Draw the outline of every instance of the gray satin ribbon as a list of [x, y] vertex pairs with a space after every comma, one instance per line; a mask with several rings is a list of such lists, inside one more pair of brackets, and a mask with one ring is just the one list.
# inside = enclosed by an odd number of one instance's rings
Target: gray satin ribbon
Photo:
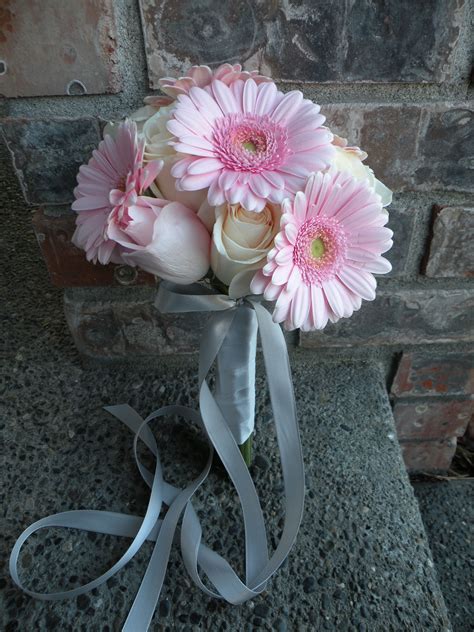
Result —
[[[233, 604], [240, 604], [253, 598], [264, 590], [268, 581], [285, 560], [295, 541], [302, 518], [305, 492], [303, 462], [289, 362], [285, 340], [280, 328], [255, 296], [237, 302], [224, 295], [217, 295], [197, 285], [183, 287], [161, 282], [156, 306], [163, 312], [215, 311], [204, 333], [200, 348], [199, 365], [199, 395], [200, 413], [183, 406], [167, 406], [153, 412], [144, 420], [128, 405], [111, 406], [105, 409], [134, 431], [134, 456], [141, 475], [151, 490], [148, 506], [144, 517], [97, 510], [78, 510], [58, 513], [35, 522], [20, 535], [12, 550], [9, 567], [14, 582], [27, 594], [42, 600], [56, 600], [78, 596], [101, 585], [126, 565], [147, 539], [156, 543], [139, 589], [123, 628], [125, 632], [147, 631], [160, 597], [174, 535], [181, 516], [184, 512], [181, 529], [181, 552], [186, 569], [197, 586], [205, 593]], [[285, 521], [282, 536], [273, 554], [269, 557], [264, 519], [254, 484], [231, 431], [208, 385], [207, 376], [228, 333], [235, 324], [238, 310], [250, 306], [256, 313], [281, 459], [285, 493]], [[53, 593], [38, 593], [23, 586], [18, 575], [18, 560], [21, 548], [31, 534], [47, 527], [65, 527], [132, 538], [131, 544], [119, 560], [105, 573], [84, 585], [71, 590]], [[206, 479], [212, 463], [214, 449], [218, 453], [238, 493], [244, 519], [245, 535], [246, 576], [244, 583], [226, 560], [203, 543], [201, 525], [191, 501], [193, 495]], [[151, 421], [169, 415], [178, 415], [190, 423], [201, 425], [209, 441], [209, 455], [204, 470], [183, 490], [164, 482], [156, 441], [148, 425]], [[139, 460], [136, 449], [140, 438], [156, 458], [153, 474]], [[206, 576], [215, 590], [205, 586], [199, 574], [200, 569]], [[168, 507], [163, 519], [158, 518], [164, 504]]]

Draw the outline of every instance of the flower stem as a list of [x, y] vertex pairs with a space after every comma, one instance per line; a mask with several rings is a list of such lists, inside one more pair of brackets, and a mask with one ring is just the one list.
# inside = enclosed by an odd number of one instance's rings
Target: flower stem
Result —
[[239, 445], [239, 448], [245, 462], [248, 468], [250, 466], [252, 459], [252, 438], [253, 440], [252, 433], [243, 444]]

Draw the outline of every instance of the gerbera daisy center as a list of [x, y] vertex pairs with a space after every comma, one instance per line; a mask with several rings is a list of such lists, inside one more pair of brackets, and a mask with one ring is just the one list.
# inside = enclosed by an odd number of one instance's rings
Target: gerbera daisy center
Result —
[[302, 224], [299, 230], [294, 248], [293, 261], [299, 268], [305, 285], [315, 284], [319, 286], [334, 277], [340, 269], [345, 260], [347, 247], [347, 242], [344, 230], [338, 222], [332, 218], [324, 217], [316, 217], [308, 220]]
[[234, 114], [227, 115], [216, 121], [212, 139], [215, 151], [224, 165], [229, 169], [235, 171], [257, 173], [278, 168], [285, 160], [287, 156], [291, 153], [288, 147], [288, 135], [286, 130], [267, 116], [262, 116], [250, 114]]
[[318, 237], [311, 242], [311, 254], [313, 258], [317, 259], [321, 258], [324, 254], [326, 249], [325, 248], [324, 241], [319, 237]]

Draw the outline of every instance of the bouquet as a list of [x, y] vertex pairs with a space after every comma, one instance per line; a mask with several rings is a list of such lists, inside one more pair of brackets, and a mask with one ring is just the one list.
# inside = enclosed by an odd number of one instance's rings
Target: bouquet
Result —
[[[298, 91], [282, 93], [270, 78], [242, 70], [240, 65], [225, 64], [214, 70], [206, 66], [193, 66], [184, 77], [161, 79], [163, 96], [146, 97], [144, 106], [124, 121], [107, 124], [103, 139], [87, 165], [80, 166], [72, 209], [78, 213], [73, 241], [94, 264], [120, 263], [141, 268], [161, 279], [156, 304], [162, 312], [213, 312], [201, 344], [199, 367], [200, 413], [178, 406], [166, 406], [143, 420], [128, 406], [109, 407], [109, 411], [130, 427], [157, 457], [155, 475], [137, 463], [152, 492], [146, 517], [101, 518], [100, 511], [36, 522], [18, 541], [10, 566], [16, 583], [16, 555], [27, 536], [42, 526], [73, 526], [133, 537], [133, 552], [146, 538], [156, 540], [154, 553], [124, 630], [146, 629], [156, 606], [177, 521], [184, 510], [181, 543], [184, 561], [193, 580], [205, 592], [237, 604], [256, 596], [286, 557], [296, 537], [303, 511], [304, 475], [287, 351], [281, 329], [322, 330], [327, 323], [351, 316], [365, 300], [375, 299], [376, 275], [390, 272], [391, 265], [382, 255], [392, 246], [392, 231], [386, 227], [391, 194], [364, 162], [368, 154], [329, 131], [319, 107]], [[249, 471], [255, 407], [255, 359], [259, 330], [285, 480], [287, 516], [280, 544], [269, 559], [261, 509]], [[201, 543], [201, 529], [190, 498], [208, 473], [215, 448], [239, 493], [246, 529], [246, 583], [240, 580], [226, 561]], [[147, 422], [166, 414], [177, 414], [194, 423], [202, 424], [209, 440], [210, 457], [203, 474], [184, 490], [177, 490], [162, 480], [156, 446]], [[73, 596], [100, 584], [129, 560], [128, 551], [111, 570], [90, 584], [66, 593], [39, 596], [46, 599]], [[199, 579], [198, 566], [205, 572], [217, 592], [210, 591]], [[206, 376], [215, 365], [216, 385], [212, 390]], [[162, 522], [158, 519], [163, 501], [169, 508]]]

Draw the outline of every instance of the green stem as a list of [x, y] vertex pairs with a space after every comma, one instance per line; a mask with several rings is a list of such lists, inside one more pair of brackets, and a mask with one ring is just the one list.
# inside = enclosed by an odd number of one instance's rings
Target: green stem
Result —
[[252, 433], [245, 442], [239, 446], [240, 451], [247, 466], [248, 467], [250, 466], [252, 459], [252, 440], [253, 438]]

